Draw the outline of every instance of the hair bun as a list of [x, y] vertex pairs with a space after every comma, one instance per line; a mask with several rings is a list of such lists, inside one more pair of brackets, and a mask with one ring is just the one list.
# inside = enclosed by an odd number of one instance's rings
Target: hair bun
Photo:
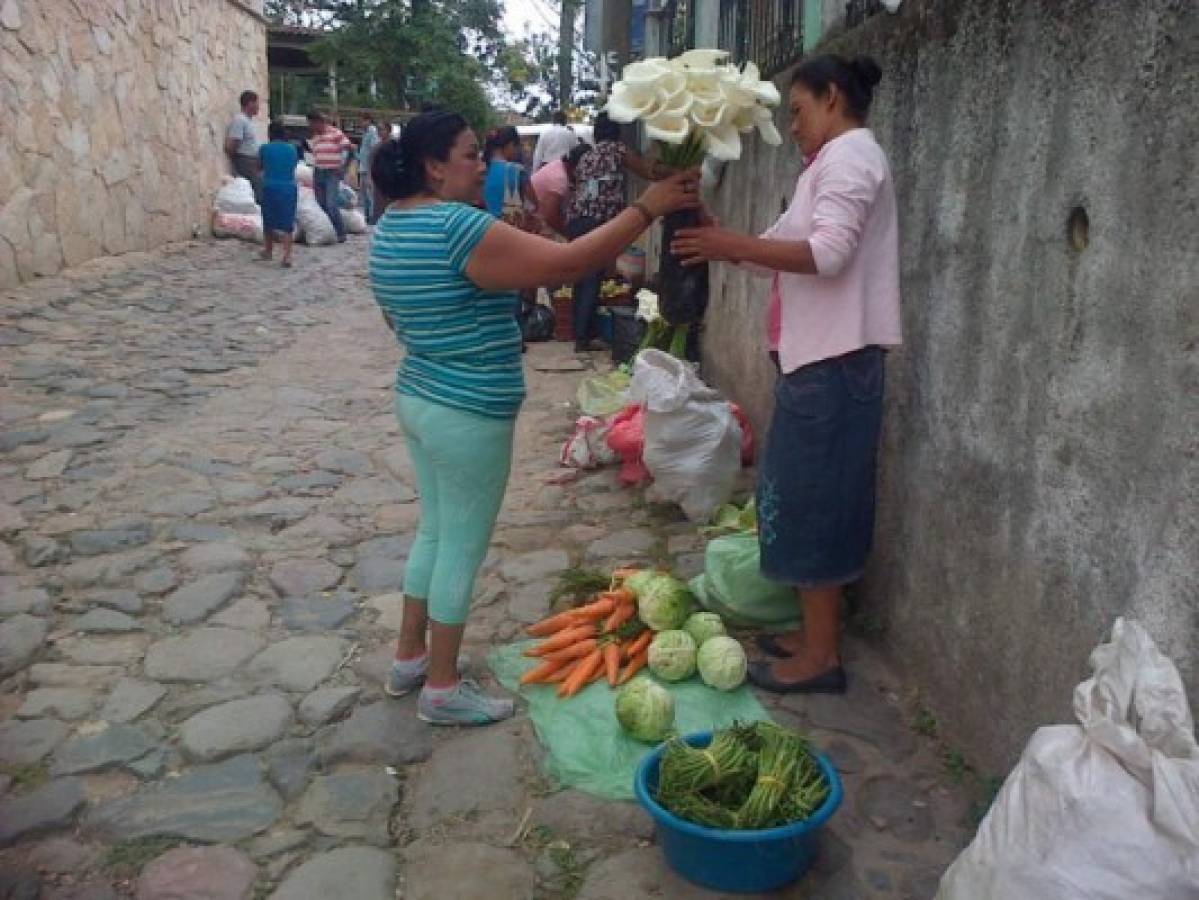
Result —
[[871, 56], [859, 56], [852, 60], [850, 66], [860, 81], [868, 88], [872, 88], [882, 80], [882, 71], [879, 65]]

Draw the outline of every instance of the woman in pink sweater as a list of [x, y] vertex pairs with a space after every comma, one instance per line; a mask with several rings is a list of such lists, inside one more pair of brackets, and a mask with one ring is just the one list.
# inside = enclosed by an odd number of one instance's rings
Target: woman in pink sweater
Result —
[[890, 170], [885, 154], [864, 124], [881, 71], [873, 60], [826, 55], [807, 60], [795, 71], [790, 92], [791, 132], [806, 160], [789, 208], [767, 232], [757, 238], [709, 225], [679, 233], [671, 249], [691, 262], [724, 261], [744, 265], [773, 278], [767, 343], [780, 369], [775, 413], [759, 475], [758, 506], [762, 574], [796, 588], [803, 615], [803, 632], [758, 641], [778, 661], [752, 664], [749, 677], [762, 688], [782, 692], [844, 692], [847, 684], [837, 645], [844, 586], [861, 578], [870, 549], [874, 526], [876, 463], [882, 413], [885, 351], [901, 343], [897, 211]]

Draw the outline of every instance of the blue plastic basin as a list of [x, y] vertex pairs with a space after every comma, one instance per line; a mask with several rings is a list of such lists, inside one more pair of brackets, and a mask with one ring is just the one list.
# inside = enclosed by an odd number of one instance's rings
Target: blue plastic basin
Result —
[[[637, 770], [634, 787], [636, 796], [655, 821], [659, 844], [669, 864], [679, 875], [696, 884], [713, 890], [737, 893], [765, 892], [779, 888], [798, 879], [810, 868], [817, 854], [818, 831], [840, 806], [843, 794], [842, 784], [835, 769], [825, 756], [816, 752], [817, 761], [830, 786], [829, 796], [810, 818], [790, 825], [751, 831], [737, 831], [708, 828], [678, 818], [659, 805], [653, 796], [657, 789], [659, 767], [664, 745], [660, 745], [643, 759]], [[700, 732], [682, 738], [693, 747], [705, 747], [711, 742], [712, 732]]]

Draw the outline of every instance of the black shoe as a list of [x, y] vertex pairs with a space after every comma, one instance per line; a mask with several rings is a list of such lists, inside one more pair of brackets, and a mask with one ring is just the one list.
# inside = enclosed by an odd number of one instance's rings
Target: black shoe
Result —
[[799, 682], [784, 682], [772, 675], [770, 663], [754, 662], [749, 665], [747, 672], [748, 680], [755, 685], [770, 692], [782, 694], [799, 693], [819, 693], [842, 694], [847, 691], [847, 677], [843, 668], [838, 666], [818, 676]]
[[760, 634], [755, 639], [756, 646], [765, 653], [776, 658], [788, 658], [794, 654], [787, 650], [779, 641], [777, 636], [772, 634]]

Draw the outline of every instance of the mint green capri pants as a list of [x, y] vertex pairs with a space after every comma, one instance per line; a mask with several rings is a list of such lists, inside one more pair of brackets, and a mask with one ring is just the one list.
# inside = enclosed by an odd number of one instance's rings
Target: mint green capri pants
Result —
[[404, 592], [409, 599], [427, 601], [429, 617], [440, 624], [459, 625], [466, 621], [478, 570], [484, 561], [505, 493], [511, 466], [515, 419], [493, 419], [401, 394], [397, 400], [397, 413], [415, 471], [421, 506], [420, 523], [405, 571]]

